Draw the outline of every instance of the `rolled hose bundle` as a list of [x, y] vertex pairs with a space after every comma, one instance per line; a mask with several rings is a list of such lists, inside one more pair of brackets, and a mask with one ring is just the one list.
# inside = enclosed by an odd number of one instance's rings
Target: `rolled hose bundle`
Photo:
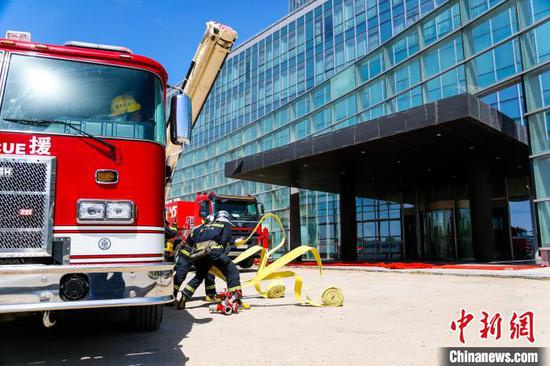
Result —
[[284, 297], [286, 289], [282, 280], [274, 280], [269, 283], [266, 290], [268, 299], [269, 298], [280, 298]]
[[[248, 242], [259, 227], [267, 218], [271, 217], [277, 222], [281, 229], [282, 238], [278, 245], [268, 251], [264, 248], [258, 245], [254, 245], [246, 250], [232, 261], [236, 264], [260, 252], [260, 262], [255, 276], [243, 284], [243, 287], [254, 286], [257, 292], [264, 298], [279, 298], [284, 296], [285, 288], [281, 278], [294, 277], [294, 292], [296, 300], [304, 305], [319, 306], [342, 306], [344, 298], [342, 290], [335, 287], [330, 287], [324, 290], [321, 299], [320, 303], [314, 301], [307, 295], [314, 286], [312, 286], [306, 290], [306, 299], [304, 300], [302, 296], [302, 288], [303, 282], [302, 277], [292, 271], [285, 271], [279, 270], [286, 265], [297, 258], [309, 252], [312, 254], [316, 261], [321, 275], [322, 275], [322, 262], [319, 254], [316, 248], [309, 246], [301, 246], [296, 248], [274, 261], [268, 265], [267, 263], [272, 254], [282, 247], [286, 241], [286, 237], [283, 225], [279, 217], [272, 213], [267, 213], [261, 218], [252, 232], [246, 239], [239, 241], [238, 245], [242, 245]], [[215, 267], [212, 267], [210, 272], [225, 281], [225, 276]], [[273, 280], [264, 292], [262, 289], [261, 282], [267, 280]]]
[[329, 287], [324, 290], [322, 296], [321, 295], [322, 300], [322, 304], [325, 306], [331, 306], [335, 307], [339, 306], [343, 306], [344, 298], [344, 296], [342, 290], [338, 288], [334, 287]]

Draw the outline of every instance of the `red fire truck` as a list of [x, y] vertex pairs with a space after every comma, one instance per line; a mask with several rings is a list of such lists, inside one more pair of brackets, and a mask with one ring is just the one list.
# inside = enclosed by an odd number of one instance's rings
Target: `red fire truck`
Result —
[[[191, 100], [180, 92], [172, 97], [170, 120], [165, 119], [167, 75], [163, 67], [154, 60], [135, 54], [127, 48], [70, 41], [63, 46], [35, 43], [24, 33], [0, 41], [0, 80], [1, 90], [0, 130], [0, 315], [42, 312], [44, 325], [51, 326], [54, 321], [51, 312], [70, 309], [130, 306], [130, 323], [135, 329], [150, 330], [158, 328], [162, 319], [163, 304], [172, 300], [172, 265], [164, 262], [164, 222], [163, 217], [166, 167], [165, 147], [168, 133], [172, 145], [180, 145], [189, 138], [193, 120], [189, 106], [201, 106], [224, 60], [208, 65], [208, 60], [194, 60], [192, 66], [210, 74], [211, 78], [198, 78], [203, 90], [202, 101]], [[198, 48], [212, 50], [222, 45], [226, 55], [233, 43], [220, 40], [220, 25], [208, 23], [207, 33]]]
[[[169, 223], [176, 223], [180, 234], [183, 240], [196, 225], [200, 225], [207, 216], [218, 212], [224, 210], [230, 213], [233, 217], [232, 221], [235, 225], [232, 229], [232, 234], [233, 238], [248, 237], [256, 226], [263, 212], [263, 204], [258, 202], [256, 198], [250, 195], [244, 196], [238, 196], [218, 195], [213, 192], [208, 194], [204, 193], [198, 193], [196, 197], [195, 201], [183, 201], [176, 199], [171, 201], [166, 204], [166, 217]], [[260, 226], [253, 235], [253, 238], [250, 243], [237, 247], [232, 247], [229, 253], [230, 257], [235, 258], [242, 252], [247, 249], [250, 244], [257, 244], [268, 248], [269, 233], [267, 228]], [[255, 258], [252, 257], [239, 263], [242, 268], [250, 268], [253, 264]]]

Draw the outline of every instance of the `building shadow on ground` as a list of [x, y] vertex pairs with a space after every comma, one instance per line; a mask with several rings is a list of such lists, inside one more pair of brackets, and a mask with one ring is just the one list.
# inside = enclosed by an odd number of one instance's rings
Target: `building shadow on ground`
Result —
[[117, 365], [184, 365], [189, 359], [180, 345], [181, 340], [188, 336], [194, 324], [203, 324], [212, 321], [211, 317], [199, 319], [193, 317], [186, 311], [178, 311], [173, 308], [165, 307], [163, 321], [159, 330], [151, 332], [133, 332], [127, 328], [128, 309], [103, 309], [66, 312], [60, 322], [50, 329], [43, 328], [40, 316], [26, 316], [12, 321], [0, 322], [0, 365]]

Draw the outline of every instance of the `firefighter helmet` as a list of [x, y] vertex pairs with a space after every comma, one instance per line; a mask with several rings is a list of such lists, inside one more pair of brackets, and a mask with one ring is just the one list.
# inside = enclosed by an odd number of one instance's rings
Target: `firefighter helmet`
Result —
[[215, 221], [227, 223], [233, 226], [235, 226], [234, 225], [231, 220], [232, 218], [231, 214], [224, 210], [220, 210], [222, 211], [217, 212], [215, 216]]
[[112, 100], [111, 107], [111, 116], [118, 116], [123, 114], [132, 113], [140, 110], [141, 106], [135, 99], [135, 98], [129, 95], [121, 95], [116, 97]]

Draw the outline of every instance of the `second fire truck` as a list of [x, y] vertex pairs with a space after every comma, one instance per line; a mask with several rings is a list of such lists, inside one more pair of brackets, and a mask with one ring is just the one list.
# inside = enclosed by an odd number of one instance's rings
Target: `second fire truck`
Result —
[[[232, 247], [228, 254], [231, 258], [235, 258], [250, 246], [256, 244], [268, 248], [269, 244], [269, 233], [267, 228], [260, 226], [253, 234], [253, 231], [264, 211], [263, 204], [257, 201], [256, 197], [250, 195], [240, 196], [220, 195], [210, 192], [209, 194], [205, 193], [198, 193], [196, 197], [195, 201], [183, 201], [178, 199], [172, 200], [166, 204], [166, 215], [167, 221], [171, 224], [176, 224], [180, 235], [184, 240], [194, 227], [201, 224], [208, 215], [213, 215], [220, 211], [226, 211], [232, 215], [232, 221], [234, 225], [232, 228], [232, 237], [235, 238], [247, 237], [252, 234], [252, 238], [249, 243], [238, 247]], [[240, 267], [245, 268], [249, 268], [253, 265], [255, 257], [251, 257], [239, 263]]]

